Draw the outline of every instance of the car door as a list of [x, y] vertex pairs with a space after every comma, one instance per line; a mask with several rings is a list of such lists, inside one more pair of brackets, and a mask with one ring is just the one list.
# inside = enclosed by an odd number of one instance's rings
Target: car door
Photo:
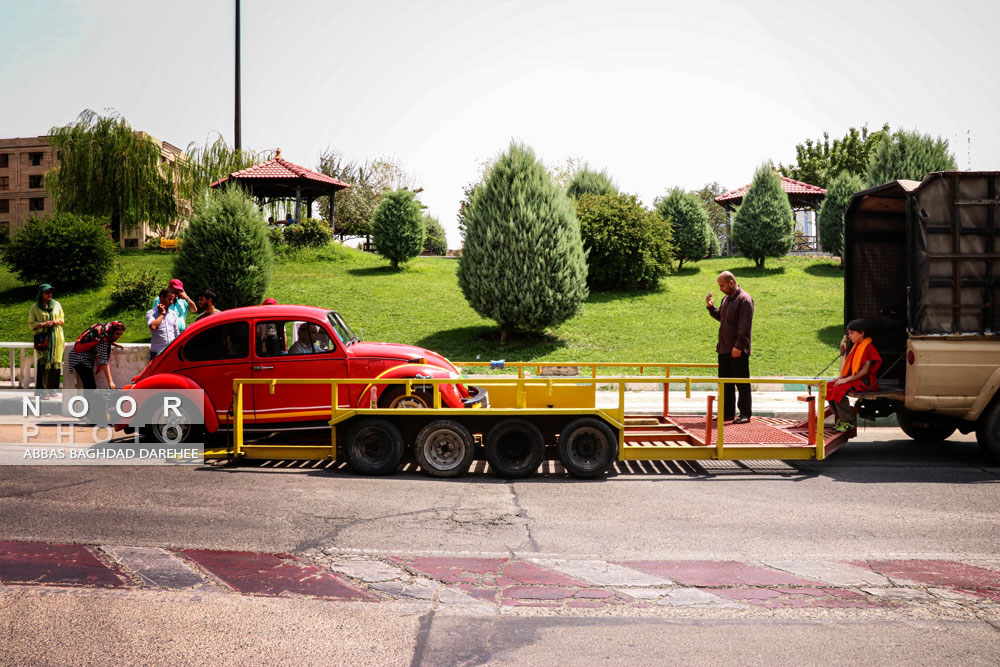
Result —
[[[250, 325], [245, 319], [217, 324], [194, 335], [179, 348], [177, 373], [189, 377], [205, 390], [214, 406], [221, 423], [229, 423], [228, 413], [233, 406], [233, 379], [251, 377], [250, 338]], [[244, 389], [244, 418], [252, 419], [252, 394]]]
[[[272, 319], [259, 319], [254, 322], [254, 345], [251, 370], [253, 379], [312, 378], [345, 378], [348, 372], [346, 355], [338, 336], [333, 333], [327, 323], [317, 320], [276, 318]], [[325, 422], [331, 418], [331, 387], [324, 384], [275, 384], [272, 393], [270, 385], [253, 385], [255, 419], [257, 423]], [[346, 386], [341, 392], [340, 404], [346, 406], [348, 400]]]

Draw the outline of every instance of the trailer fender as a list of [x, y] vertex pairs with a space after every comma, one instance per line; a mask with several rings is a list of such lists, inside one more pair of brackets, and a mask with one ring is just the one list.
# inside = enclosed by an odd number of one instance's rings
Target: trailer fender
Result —
[[203, 410], [204, 427], [207, 433], [217, 433], [219, 426], [219, 421], [215, 406], [206, 391], [191, 379], [180, 375], [170, 373], [154, 374], [129, 387], [127, 391], [142, 390], [196, 390], [203, 391]]
[[990, 404], [1000, 388], [1000, 368], [996, 368], [981, 390], [978, 396], [968, 411], [963, 415], [963, 419], [974, 421], [978, 420], [979, 418]]

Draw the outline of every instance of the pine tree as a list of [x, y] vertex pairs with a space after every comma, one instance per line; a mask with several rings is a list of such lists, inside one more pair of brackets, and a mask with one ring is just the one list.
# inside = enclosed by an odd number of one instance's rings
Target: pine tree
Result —
[[372, 219], [372, 236], [378, 254], [390, 260], [393, 269], [398, 269], [400, 262], [405, 262], [419, 255], [424, 246], [425, 232], [421, 207], [413, 192], [408, 190], [396, 190], [383, 194]]
[[853, 195], [865, 187], [861, 177], [843, 170], [830, 183], [818, 215], [819, 238], [820, 246], [824, 251], [843, 257], [844, 243], [844, 215]]
[[934, 139], [928, 134], [921, 134], [917, 131], [900, 130], [880, 142], [868, 165], [867, 176], [867, 186], [872, 187], [895, 180], [904, 179], [922, 181], [929, 172], [952, 170], [957, 168], [954, 157], [950, 152], [947, 140], [940, 138]]
[[480, 184], [473, 189], [470, 202], [465, 211], [466, 229], [465, 243], [458, 267], [459, 285], [472, 308], [482, 316], [494, 320], [500, 325], [502, 342], [515, 331], [539, 331], [562, 322], [576, 314], [588, 293], [586, 285], [587, 267], [578, 223], [571, 200], [559, 190], [529, 147], [512, 142], [509, 149], [496, 160]]
[[567, 195], [576, 200], [583, 194], [594, 194], [598, 195], [613, 194], [618, 192], [617, 187], [605, 170], [599, 172], [591, 170], [586, 166], [574, 175], [567, 188]]
[[674, 257], [678, 262], [678, 269], [682, 268], [684, 261], [697, 261], [706, 257], [709, 250], [709, 217], [698, 196], [685, 192], [679, 188], [673, 188], [657, 204], [657, 210], [663, 219], [672, 221], [673, 240], [675, 247]]
[[753, 182], [749, 188], [736, 214], [732, 230], [733, 242], [743, 255], [754, 260], [757, 268], [763, 269], [767, 257], [779, 258], [787, 254], [792, 248], [794, 237], [794, 218], [787, 194], [783, 190], [780, 177], [768, 162], [757, 168]]

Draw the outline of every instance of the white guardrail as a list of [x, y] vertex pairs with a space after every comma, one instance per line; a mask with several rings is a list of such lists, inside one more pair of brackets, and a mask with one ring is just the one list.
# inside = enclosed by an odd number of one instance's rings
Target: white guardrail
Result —
[[[35, 351], [31, 342], [0, 342], [0, 356], [6, 349], [8, 366], [0, 370], [0, 386], [25, 389], [35, 387]], [[131, 383], [133, 377], [139, 374], [149, 361], [149, 344], [124, 344], [125, 350], [115, 349], [111, 356], [110, 365], [115, 384], [119, 387]], [[77, 376], [69, 366], [69, 356], [72, 349], [72, 341], [67, 341], [63, 363], [63, 379], [61, 387], [80, 388]], [[97, 387], [102, 388], [107, 384], [102, 372], [97, 378]]]

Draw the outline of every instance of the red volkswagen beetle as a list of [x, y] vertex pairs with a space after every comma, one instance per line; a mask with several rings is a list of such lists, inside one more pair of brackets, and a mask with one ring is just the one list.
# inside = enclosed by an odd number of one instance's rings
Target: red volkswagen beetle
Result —
[[[204, 429], [210, 433], [229, 427], [233, 405], [233, 380], [239, 378], [434, 378], [459, 378], [458, 369], [440, 354], [415, 346], [361, 341], [337, 312], [317, 307], [293, 305], [270, 305], [232, 309], [194, 322], [137, 376], [129, 390], [204, 390]], [[283, 384], [275, 386], [249, 385], [244, 388], [244, 418], [248, 426], [280, 428], [327, 424], [331, 414], [331, 391], [312, 385]], [[347, 384], [340, 391], [341, 406], [370, 406], [372, 386], [376, 391], [379, 408], [430, 407], [431, 391], [414, 391], [407, 397], [403, 385], [373, 385]], [[457, 383], [440, 386], [442, 405], [453, 408], [486, 406], [488, 400], [486, 390]], [[192, 427], [182, 421], [150, 424], [149, 430], [156, 441], [177, 443], [192, 439]]]

